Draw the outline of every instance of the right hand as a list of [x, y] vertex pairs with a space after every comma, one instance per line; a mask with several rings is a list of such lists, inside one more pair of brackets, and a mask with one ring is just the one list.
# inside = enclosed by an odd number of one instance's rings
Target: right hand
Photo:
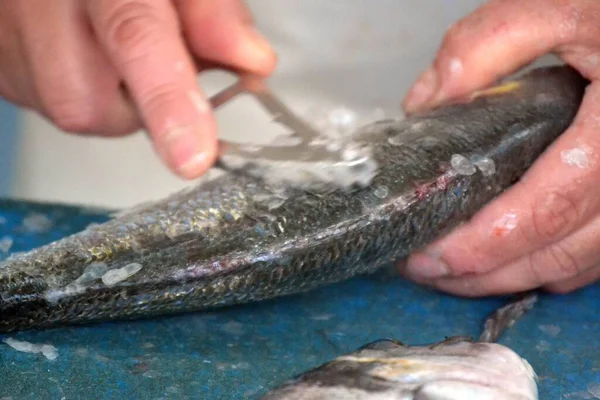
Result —
[[197, 75], [202, 69], [217, 65], [262, 75], [269, 75], [275, 67], [276, 57], [270, 45], [254, 29], [249, 11], [240, 0], [19, 0], [0, 2], [0, 95], [12, 102], [37, 111], [66, 132], [110, 136], [122, 136], [143, 127], [147, 129], [157, 152], [168, 166], [181, 177], [191, 179], [197, 177], [211, 167], [216, 157], [218, 144], [215, 119], [209, 103], [197, 84]]

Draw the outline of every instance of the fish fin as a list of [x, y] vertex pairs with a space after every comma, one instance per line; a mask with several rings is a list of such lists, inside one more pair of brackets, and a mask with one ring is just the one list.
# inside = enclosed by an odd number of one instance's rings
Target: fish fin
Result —
[[496, 342], [505, 330], [513, 326], [515, 322], [534, 306], [538, 299], [536, 292], [530, 292], [520, 296], [514, 301], [493, 312], [486, 320], [484, 324], [484, 330], [479, 339], [480, 342]]

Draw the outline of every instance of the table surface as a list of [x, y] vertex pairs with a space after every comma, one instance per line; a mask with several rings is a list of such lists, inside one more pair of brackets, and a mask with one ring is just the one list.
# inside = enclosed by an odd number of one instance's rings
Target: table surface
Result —
[[[213, 312], [189, 314], [134, 322], [107, 323], [77, 327], [1, 335], [0, 340], [9, 337], [38, 344], [50, 344], [58, 348], [58, 358], [52, 362], [41, 355], [19, 352], [4, 344], [0, 344], [0, 399], [256, 399], [272, 387], [301, 372], [374, 340], [389, 337], [414, 345], [435, 342], [453, 335], [479, 335], [484, 317], [507, 301], [503, 297], [473, 300], [456, 298], [418, 287], [386, 272], [373, 275], [361, 277], [307, 293]], [[595, 285], [569, 295], [542, 295], [536, 307], [503, 336], [500, 342], [509, 346], [529, 361], [539, 376], [540, 399], [600, 399], [600, 323], [596, 312], [600, 297], [600, 286]], [[83, 229], [88, 223], [105, 221], [108, 215], [101, 211], [66, 206], [0, 200], [0, 239], [7, 236], [13, 239], [12, 251], [25, 251]], [[32, 216], [45, 216], [48, 223], [24, 224]]]

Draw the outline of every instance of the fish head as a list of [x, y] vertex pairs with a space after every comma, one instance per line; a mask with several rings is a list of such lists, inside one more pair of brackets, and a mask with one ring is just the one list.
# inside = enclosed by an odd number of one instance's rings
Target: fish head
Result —
[[[280, 397], [266, 397], [270, 399], [307, 399], [334, 398], [362, 399], [449, 400], [538, 400], [538, 394], [535, 374], [529, 363], [508, 347], [494, 343], [481, 343], [467, 337], [452, 337], [438, 343], [420, 346], [408, 346], [394, 340], [380, 340], [362, 347], [354, 352], [340, 357], [295, 379], [282, 388]], [[295, 397], [294, 393], [303, 393], [303, 397]]]

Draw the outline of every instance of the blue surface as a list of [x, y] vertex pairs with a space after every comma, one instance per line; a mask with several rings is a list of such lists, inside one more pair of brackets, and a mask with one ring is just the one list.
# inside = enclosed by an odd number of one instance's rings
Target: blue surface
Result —
[[0, 99], [0, 186], [0, 196], [5, 196], [9, 193], [12, 182], [15, 160], [15, 156], [17, 148], [18, 128], [18, 120], [19, 112], [17, 108], [4, 100]]
[[[387, 273], [359, 278], [301, 295], [212, 312], [125, 323], [108, 323], [90, 326], [11, 334], [16, 339], [55, 345], [60, 353], [56, 361], [49, 361], [42, 356], [18, 352], [0, 343], [0, 398], [31, 399], [256, 399], [267, 390], [294, 375], [379, 338], [392, 337], [409, 344], [420, 344], [438, 341], [452, 335], [479, 335], [486, 314], [505, 303], [505, 299], [466, 300], [443, 295], [417, 287]], [[594, 398], [591, 392], [600, 385], [600, 325], [598, 315], [600, 287], [594, 286], [567, 296], [542, 296], [537, 306], [500, 340], [528, 359], [540, 377], [540, 399]], [[15, 241], [12, 251], [23, 251], [82, 229], [89, 223], [106, 220], [104, 214], [69, 207], [43, 206], [25, 203], [0, 202], [0, 238], [9, 234]], [[22, 220], [33, 212], [41, 212], [52, 220], [52, 229], [36, 233], [23, 228]]]

